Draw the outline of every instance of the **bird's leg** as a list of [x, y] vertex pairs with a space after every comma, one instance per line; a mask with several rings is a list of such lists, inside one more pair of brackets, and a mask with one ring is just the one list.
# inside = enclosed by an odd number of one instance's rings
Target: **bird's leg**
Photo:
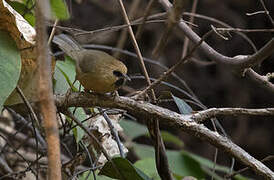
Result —
[[[71, 94], [73, 92], [73, 88], [76, 81], [77, 81], [75, 77], [75, 80], [73, 82], [70, 86], [70, 88], [68, 88], [67, 92], [65, 94], [66, 99], [68, 99], [68, 98]], [[80, 84], [79, 89], [81, 86]], [[79, 90], [80, 92], [80, 89]]]
[[116, 90], [110, 93], [110, 98], [111, 96], [114, 100], [116, 97], [119, 97], [118, 91]]
[[119, 95], [118, 91], [114, 91], [113, 93], [112, 91], [112, 96], [119, 97]]

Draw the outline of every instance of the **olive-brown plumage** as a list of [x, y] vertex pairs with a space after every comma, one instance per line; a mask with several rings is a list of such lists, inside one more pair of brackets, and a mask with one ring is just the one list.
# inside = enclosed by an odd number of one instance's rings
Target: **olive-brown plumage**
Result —
[[110, 55], [102, 51], [96, 50], [90, 50], [84, 49], [75, 41], [71, 37], [61, 34], [54, 37], [53, 42], [57, 44], [66, 54], [73, 58], [76, 62], [76, 78], [82, 85], [86, 90], [91, 90], [98, 93], [103, 93], [112, 92], [116, 90], [120, 87], [125, 84], [126, 80], [130, 79], [126, 76], [127, 71], [127, 67], [120, 61], [116, 59]]

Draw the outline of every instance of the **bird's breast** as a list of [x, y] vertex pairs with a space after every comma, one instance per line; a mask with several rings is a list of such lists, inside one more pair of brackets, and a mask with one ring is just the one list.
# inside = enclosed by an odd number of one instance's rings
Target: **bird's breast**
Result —
[[81, 76], [78, 76], [76, 77], [85, 89], [85, 90], [89, 90], [93, 91], [97, 93], [103, 93], [112, 92], [116, 90], [117, 88], [115, 85], [116, 78], [113, 76], [108, 76], [106, 73], [105, 75], [101, 74], [102, 75], [97, 74], [85, 73], [83, 74], [82, 72]]

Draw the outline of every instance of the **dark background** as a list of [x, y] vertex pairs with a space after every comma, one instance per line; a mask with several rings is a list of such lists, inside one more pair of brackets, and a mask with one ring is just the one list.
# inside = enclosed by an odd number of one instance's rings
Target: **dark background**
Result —
[[[233, 107], [260, 108], [273, 107], [274, 103], [274, 96], [273, 94], [242, 77], [231, 72], [229, 68], [213, 63], [200, 52], [196, 51], [193, 56], [200, 61], [190, 61], [176, 70], [176, 74], [186, 81], [189, 86], [205, 106], [209, 107]], [[257, 159], [261, 159], [274, 153], [273, 143], [274, 137], [273, 127], [274, 127], [273, 117], [256, 117], [239, 116], [235, 117], [217, 117], [226, 131], [233, 141], [248, 152]], [[214, 0], [204, 0], [198, 2], [197, 11], [196, 13], [215, 18], [224, 22], [236, 28], [251, 29], [260, 29], [273, 28], [269, 20], [265, 14], [259, 14], [251, 16], [245, 14], [263, 10], [259, 1], [247, 0], [238, 1], [234, 0], [226, 0], [222, 1]], [[79, 3], [72, 1], [67, 1], [72, 16], [71, 20], [59, 23], [59, 25], [87, 30], [94, 30], [115, 25], [124, 24], [121, 12], [117, 1], [109, 0], [84, 0]], [[251, 46], [241, 37], [235, 33], [232, 33], [230, 38], [227, 42], [216, 35], [212, 35], [207, 41], [214, 49], [223, 54], [229, 56], [233, 56], [241, 54], [249, 54], [253, 53]], [[182, 33], [179, 29], [175, 28], [168, 42], [166, 47], [158, 61], [167, 66], [170, 67], [180, 59], [182, 51], [184, 37]], [[152, 57], [151, 53], [165, 28], [165, 23], [147, 24], [142, 37], [138, 41], [141, 51], [144, 57]], [[196, 153], [213, 160], [215, 148], [210, 145], [186, 134], [173, 129], [165, 127], [182, 139], [185, 144], [185, 149]], [[122, 31], [112, 32], [81, 36], [76, 37], [81, 43], [87, 43], [107, 45], [115, 47]], [[273, 37], [273, 33], [245, 33], [259, 49]], [[128, 67], [129, 71], [129, 75], [141, 75], [141, 69], [139, 68], [138, 59], [122, 55], [119, 57]], [[194, 31], [201, 36], [210, 30], [210, 24], [220, 28], [221, 26], [213, 22], [195, 18], [194, 24], [199, 27], [193, 27]], [[274, 70], [274, 54], [254, 69], [259, 73], [263, 75]], [[141, 0], [138, 8], [135, 9], [135, 14], [133, 20], [142, 16], [148, 0]], [[161, 91], [166, 90], [170, 91], [180, 98], [185, 98], [184, 94], [165, 86], [161, 86], [156, 89], [158, 97]], [[151, 77], [156, 78], [163, 72], [159, 67], [148, 65], [148, 70]], [[142, 89], [146, 85], [144, 80], [133, 80], [128, 86], [136, 90]], [[217, 159], [219, 164], [229, 165], [231, 159], [223, 153], [221, 151]], [[266, 0], [266, 5], [272, 17], [274, 17], [274, 1]], [[127, 38], [124, 49], [134, 52], [134, 49], [129, 38]], [[185, 1], [184, 8], [185, 12], [191, 12], [192, 1]], [[157, 2], [152, 11], [154, 13], [164, 12], [163, 8]], [[173, 110], [177, 111], [175, 104], [171, 102], [161, 104]], [[128, 12], [134, 1], [124, 0], [125, 5]], [[168, 82], [176, 86], [180, 87], [180, 83], [169, 77]], [[274, 170], [274, 163], [268, 162], [267, 165]], [[236, 163], [236, 169], [244, 167], [240, 164]], [[254, 177], [252, 170], [245, 173]], [[197, 107], [190, 104], [194, 110], [201, 110]], [[205, 123], [210, 127], [210, 122]], [[187, 15], [183, 19], [188, 20]], [[125, 90], [120, 93], [126, 94]], [[132, 29], [136, 30], [136, 26]]]

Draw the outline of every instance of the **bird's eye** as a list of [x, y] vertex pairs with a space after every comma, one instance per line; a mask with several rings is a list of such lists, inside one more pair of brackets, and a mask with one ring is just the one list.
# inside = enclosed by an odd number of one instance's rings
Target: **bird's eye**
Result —
[[113, 73], [116, 77], [123, 77], [123, 75], [120, 71], [114, 70]]

